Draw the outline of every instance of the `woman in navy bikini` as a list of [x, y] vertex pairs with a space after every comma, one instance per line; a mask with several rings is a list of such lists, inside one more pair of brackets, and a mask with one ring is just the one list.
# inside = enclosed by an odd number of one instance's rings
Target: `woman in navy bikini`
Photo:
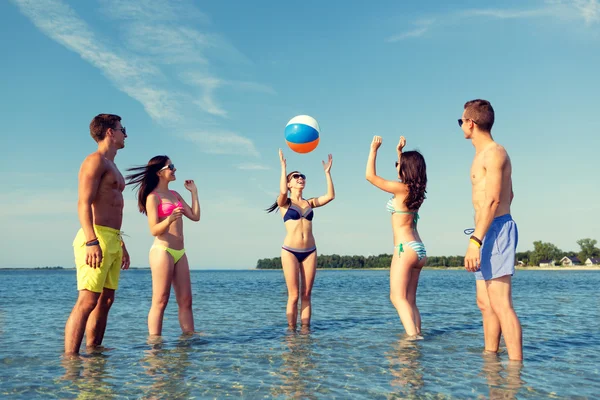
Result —
[[186, 180], [183, 185], [192, 194], [192, 206], [190, 207], [177, 192], [168, 189], [169, 183], [176, 180], [176, 169], [167, 156], [161, 155], [152, 158], [147, 165], [128, 169], [136, 172], [127, 176], [127, 184], [137, 187], [138, 207], [140, 212], [147, 215], [151, 234], [156, 237], [150, 250], [149, 261], [152, 274], [152, 304], [148, 317], [148, 329], [151, 336], [162, 335], [162, 325], [164, 313], [170, 296], [171, 285], [173, 286], [179, 308], [179, 322], [183, 333], [193, 333], [195, 329], [192, 308], [192, 293], [188, 260], [185, 253], [182, 215], [193, 221], [200, 221], [200, 209], [196, 185], [193, 180]]
[[[334, 199], [335, 193], [330, 171], [332, 164], [332, 155], [328, 155], [328, 163], [323, 162], [327, 185], [327, 194], [316, 198], [303, 199], [302, 194], [305, 187], [306, 176], [297, 171], [286, 174], [286, 161], [280, 149], [279, 154], [281, 165], [280, 193], [275, 203], [267, 209], [269, 213], [279, 209], [282, 216], [287, 233], [282, 246], [281, 257], [283, 271], [288, 291], [288, 299], [286, 311], [289, 328], [295, 330], [297, 325], [298, 309], [298, 299], [301, 298], [301, 326], [306, 329], [310, 326], [311, 312], [311, 293], [316, 271], [317, 255], [315, 241], [312, 231], [313, 209], [325, 205]], [[299, 290], [299, 281], [302, 282]]]
[[375, 136], [371, 144], [371, 148], [366, 168], [366, 179], [375, 186], [394, 195], [385, 206], [392, 216], [392, 225], [395, 245], [390, 270], [390, 298], [397, 311], [408, 336], [413, 339], [421, 339], [421, 318], [416, 302], [416, 293], [420, 273], [427, 260], [425, 248], [417, 231], [418, 211], [425, 198], [427, 180], [425, 159], [418, 151], [401, 152], [406, 143], [405, 138], [401, 136], [397, 149], [398, 160], [396, 166], [399, 181], [388, 181], [376, 175], [376, 157], [378, 148], [383, 144], [380, 136]]

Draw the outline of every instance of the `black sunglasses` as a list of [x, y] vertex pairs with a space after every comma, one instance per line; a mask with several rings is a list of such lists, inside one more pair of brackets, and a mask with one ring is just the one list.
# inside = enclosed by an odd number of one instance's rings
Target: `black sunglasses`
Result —
[[295, 179], [302, 178], [304, 181], [306, 178], [307, 177], [303, 174], [294, 174], [290, 177], [293, 179]]
[[[458, 119], [458, 123], [459, 127], [463, 127], [462, 126], [465, 121], [461, 118], [462, 119]], [[475, 120], [471, 119], [466, 119], [467, 121], [469, 120], [476, 124], [478, 123]]]
[[122, 128], [112, 128], [115, 130], [120, 130], [122, 133], [126, 135], [126, 128], [124, 127], [120, 127]]
[[175, 168], [174, 164], [170, 163], [172, 164], [167, 165], [163, 167], [158, 171], [161, 171], [167, 169], [167, 168], [171, 170], [172, 172]]
[[395, 163], [395, 168], [398, 168], [399, 163], [397, 160]]

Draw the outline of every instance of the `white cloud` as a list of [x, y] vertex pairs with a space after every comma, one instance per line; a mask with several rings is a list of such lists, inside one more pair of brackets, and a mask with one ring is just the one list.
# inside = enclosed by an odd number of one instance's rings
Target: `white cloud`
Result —
[[207, 24], [211, 23], [208, 16], [197, 9], [187, 0], [170, 1], [166, 0], [102, 0], [105, 12], [108, 16], [132, 20], [142, 19], [155, 22], [166, 21], [177, 21], [181, 19], [188, 19]]
[[259, 154], [253, 142], [249, 139], [233, 132], [225, 131], [213, 131], [209, 132], [193, 132], [182, 135], [183, 137], [197, 144], [201, 150], [206, 153], [218, 154], [245, 155], [256, 157], [260, 155]]
[[571, 20], [579, 20], [583, 19], [588, 26], [600, 22], [600, 4], [599, 0], [547, 0], [542, 7], [531, 9], [503, 9], [493, 8], [469, 9], [450, 13], [433, 19], [419, 20], [414, 22], [415, 28], [399, 34], [391, 36], [386, 39], [387, 42], [396, 42], [407, 39], [420, 37], [431, 30], [434, 26], [453, 23], [466, 18], [475, 18], [512, 19], [545, 18], [553, 18]]
[[[150, 117], [160, 124], [174, 128], [179, 131], [189, 131], [189, 127], [214, 123], [213, 117], [227, 118], [229, 113], [216, 96], [218, 89], [223, 87], [272, 94], [276, 93], [269, 86], [254, 82], [230, 80], [217, 77], [209, 71], [211, 57], [220, 57], [237, 64], [246, 65], [250, 61], [225, 39], [218, 34], [197, 29], [199, 25], [210, 25], [209, 19], [188, 1], [144, 0], [136, 1], [114, 0], [102, 0], [103, 12], [108, 18], [128, 21], [123, 24], [114, 24], [123, 29], [123, 42], [110, 43], [114, 38], [103, 36], [101, 31], [94, 32], [89, 24], [85, 21], [68, 5], [61, 0], [12, 0], [40, 31], [57, 42], [80, 55], [83, 59], [100, 70], [117, 88], [141, 103]], [[254, 156], [259, 155], [251, 139], [230, 132], [225, 128], [217, 128], [215, 134], [195, 134], [187, 138], [202, 146], [205, 151], [217, 154], [247, 154]], [[195, 104], [198, 108], [189, 109], [188, 104]]]
[[588, 26], [593, 24], [600, 22], [600, 2], [597, 0], [575, 0], [575, 6], [578, 10]]
[[419, 37], [423, 35], [428, 31], [430, 26], [435, 22], [435, 19], [426, 19], [422, 20], [418, 20], [413, 23], [418, 27], [417, 28], [400, 34], [389, 37], [386, 41], [389, 42], [397, 42], [405, 39]]
[[460, 12], [459, 15], [463, 17], [489, 17], [499, 19], [515, 19], [528, 18], [553, 15], [555, 10], [548, 8], [539, 8], [541, 9], [521, 10], [499, 9], [471, 9]]
[[239, 164], [236, 166], [238, 169], [245, 170], [268, 170], [271, 168], [269, 167], [261, 164], [245, 163], [243, 164]]
[[151, 117], [157, 120], [171, 120], [177, 117], [176, 112], [177, 105], [172, 96], [148, 83], [152, 79], [161, 74], [159, 69], [130, 54], [123, 56], [109, 50], [96, 36], [85, 22], [78, 17], [75, 11], [61, 1], [53, 0], [13, 0], [19, 7], [22, 13], [32, 20], [35, 26], [46, 35], [71, 50], [77, 53], [85, 60], [102, 71], [104, 75], [114, 83], [117, 88], [136, 100], [140, 101]]

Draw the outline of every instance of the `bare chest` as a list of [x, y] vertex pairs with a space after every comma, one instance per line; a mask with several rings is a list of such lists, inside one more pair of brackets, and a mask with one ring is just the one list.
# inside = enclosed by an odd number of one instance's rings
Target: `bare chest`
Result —
[[470, 176], [471, 182], [474, 188], [480, 185], [485, 183], [486, 172], [484, 167], [483, 158], [481, 155], [477, 155], [474, 159], [471, 168], [470, 172]]
[[125, 180], [123, 176], [118, 169], [114, 163], [108, 163], [107, 172], [102, 176], [101, 186], [102, 190], [107, 191], [114, 191], [123, 192], [125, 185]]

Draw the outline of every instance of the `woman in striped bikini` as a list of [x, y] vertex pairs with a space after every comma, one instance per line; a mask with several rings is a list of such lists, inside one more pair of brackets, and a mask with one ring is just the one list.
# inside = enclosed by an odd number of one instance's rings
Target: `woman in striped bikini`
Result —
[[297, 171], [286, 174], [286, 161], [280, 149], [279, 154], [281, 166], [280, 187], [280, 192], [276, 200], [266, 211], [270, 213], [278, 209], [280, 210], [287, 233], [283, 243], [281, 254], [282, 267], [288, 291], [288, 299], [286, 312], [289, 329], [295, 330], [297, 325], [298, 311], [298, 300], [301, 299], [301, 328], [305, 331], [309, 328], [311, 317], [311, 298], [312, 288], [316, 272], [317, 258], [315, 239], [312, 232], [313, 209], [325, 205], [334, 199], [335, 193], [330, 171], [332, 164], [332, 155], [328, 155], [328, 162], [323, 162], [327, 186], [327, 193], [319, 197], [304, 199], [302, 195], [305, 187], [306, 179], [305, 175]]
[[196, 185], [193, 180], [186, 180], [183, 185], [192, 194], [192, 206], [188, 205], [178, 192], [169, 189], [169, 183], [176, 180], [176, 167], [166, 155], [152, 157], [147, 165], [129, 169], [129, 171], [137, 171], [127, 177], [127, 185], [137, 186], [138, 207], [140, 212], [147, 215], [151, 234], [156, 237], [150, 250], [149, 261], [152, 274], [152, 303], [148, 318], [149, 336], [161, 336], [164, 312], [170, 296], [171, 285], [173, 286], [179, 309], [179, 322], [184, 335], [195, 331], [192, 309], [192, 292], [188, 260], [184, 246], [183, 225], [182, 215], [193, 221], [200, 221], [200, 209]]
[[390, 298], [398, 313], [409, 339], [421, 339], [421, 318], [416, 302], [417, 287], [420, 273], [427, 260], [425, 248], [417, 231], [418, 211], [425, 198], [427, 180], [425, 160], [419, 152], [415, 151], [402, 152], [406, 142], [405, 138], [401, 136], [397, 149], [398, 161], [395, 163], [399, 181], [388, 181], [376, 175], [376, 161], [377, 151], [383, 142], [380, 136], [375, 136], [371, 144], [371, 148], [366, 168], [366, 179], [375, 186], [394, 195], [387, 203], [387, 209], [392, 215], [392, 223], [395, 246], [390, 271]]

